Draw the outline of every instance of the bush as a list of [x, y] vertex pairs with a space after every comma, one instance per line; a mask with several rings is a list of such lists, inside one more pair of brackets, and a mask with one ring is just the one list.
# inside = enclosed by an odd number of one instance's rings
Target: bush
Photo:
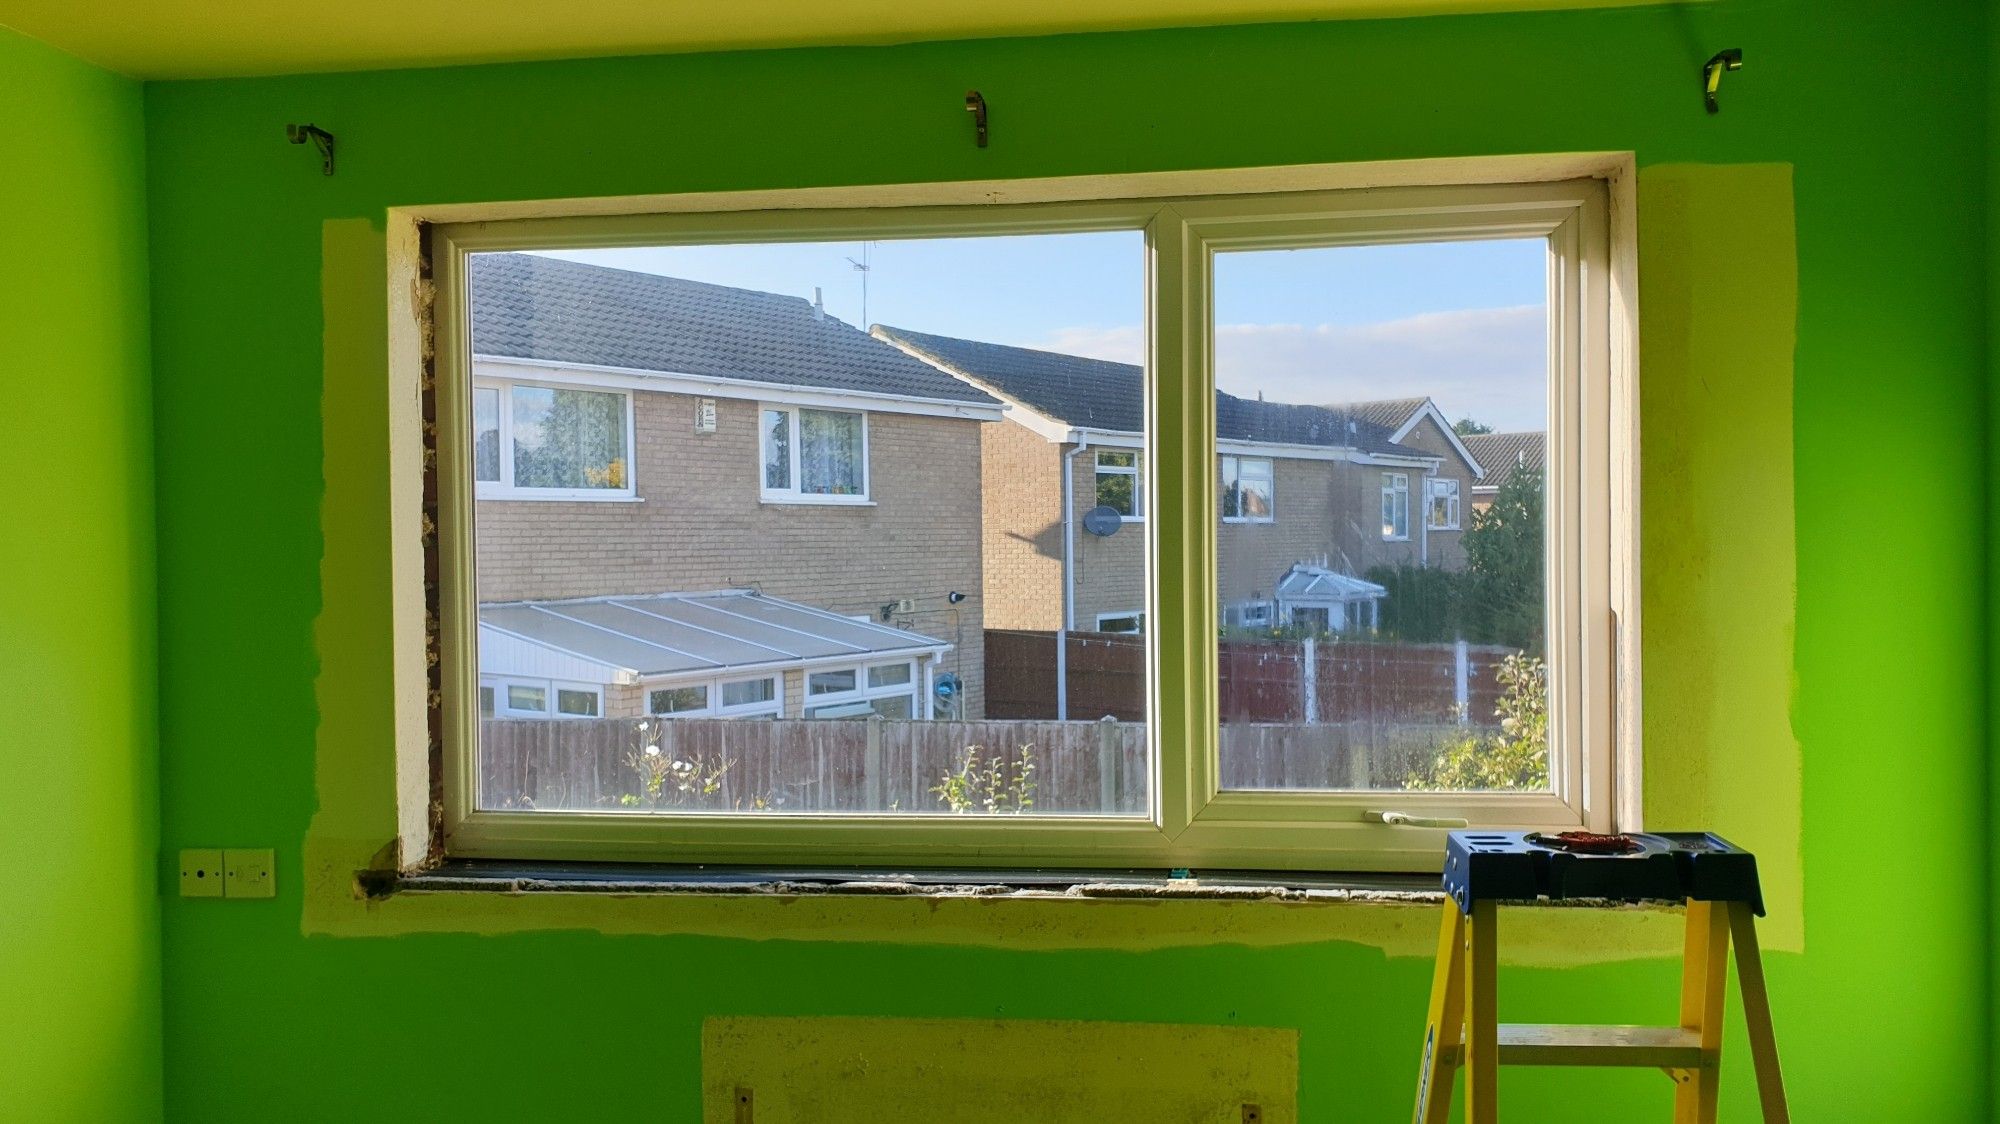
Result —
[[1503, 690], [1495, 712], [1501, 731], [1494, 735], [1471, 735], [1444, 746], [1430, 764], [1405, 781], [1405, 789], [1459, 791], [1504, 789], [1527, 790], [1548, 788], [1547, 689], [1546, 666], [1542, 660], [1522, 653], [1506, 657], [1496, 675]]

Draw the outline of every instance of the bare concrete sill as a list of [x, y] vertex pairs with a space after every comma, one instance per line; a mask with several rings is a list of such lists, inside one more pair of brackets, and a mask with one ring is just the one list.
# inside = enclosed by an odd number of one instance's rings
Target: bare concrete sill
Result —
[[649, 866], [632, 864], [570, 864], [458, 861], [419, 873], [364, 872], [360, 881], [371, 899], [399, 894], [461, 893], [746, 896], [834, 896], [1009, 899], [1266, 901], [1298, 904], [1367, 902], [1433, 906], [1444, 900], [1436, 875], [1303, 875], [1262, 872], [1204, 872], [1200, 877], [1171, 877], [1155, 871], [917, 871], [840, 869], [819, 870]]

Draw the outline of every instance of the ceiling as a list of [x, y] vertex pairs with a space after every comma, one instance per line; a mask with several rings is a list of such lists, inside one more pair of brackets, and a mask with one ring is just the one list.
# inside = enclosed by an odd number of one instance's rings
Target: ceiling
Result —
[[1560, 8], [1625, 6], [1659, 0], [1003, 0], [590, 0], [568, 4], [539, 0], [107, 0], [0, 0], [0, 23], [114, 71], [147, 79], [256, 75], [537, 59], [844, 43], [880, 43], [1169, 26]]

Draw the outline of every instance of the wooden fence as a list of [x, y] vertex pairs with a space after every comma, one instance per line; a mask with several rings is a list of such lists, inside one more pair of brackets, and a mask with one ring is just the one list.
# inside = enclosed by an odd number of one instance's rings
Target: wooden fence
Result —
[[[480, 773], [481, 807], [580, 811], [628, 808], [689, 811], [866, 812], [950, 812], [935, 788], [966, 765], [970, 748], [977, 747], [983, 764], [999, 763], [1003, 792], [1019, 779], [1023, 756], [1033, 761], [1031, 812], [1039, 814], [1110, 814], [1143, 812], [1148, 806], [1145, 727], [1109, 719], [1095, 722], [1011, 721], [909, 721], [874, 718], [847, 720], [678, 719], [630, 720], [485, 719], [481, 722]], [[975, 812], [983, 789], [974, 781]]]

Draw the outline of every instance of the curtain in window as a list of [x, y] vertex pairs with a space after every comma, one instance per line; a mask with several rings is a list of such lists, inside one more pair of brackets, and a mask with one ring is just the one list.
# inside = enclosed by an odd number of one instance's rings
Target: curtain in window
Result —
[[853, 413], [800, 410], [799, 437], [800, 492], [825, 495], [861, 495], [863, 491], [863, 416]]
[[623, 395], [516, 385], [513, 389], [514, 482], [516, 488], [621, 489], [627, 486], [625, 403]]

